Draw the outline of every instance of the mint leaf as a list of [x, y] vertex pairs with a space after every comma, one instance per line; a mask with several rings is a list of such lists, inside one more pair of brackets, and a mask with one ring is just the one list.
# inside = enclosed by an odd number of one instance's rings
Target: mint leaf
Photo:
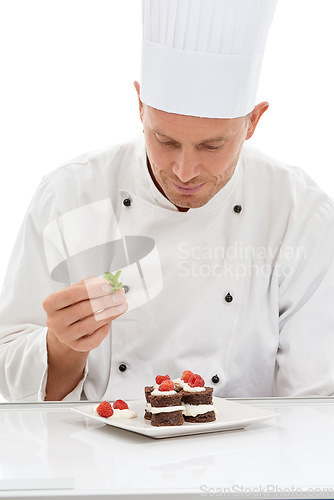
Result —
[[114, 293], [114, 292], [123, 288], [123, 284], [122, 283], [118, 281], [118, 279], [121, 273], [121, 270], [120, 270], [116, 272], [115, 275], [109, 272], [105, 272], [104, 277], [111, 285], [111, 292]]

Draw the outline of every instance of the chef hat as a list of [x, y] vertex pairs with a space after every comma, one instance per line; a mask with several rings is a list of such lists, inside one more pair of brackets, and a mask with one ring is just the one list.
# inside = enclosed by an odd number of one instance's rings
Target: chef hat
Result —
[[143, 31], [142, 54], [141, 100], [152, 107], [173, 113], [195, 116], [217, 118], [232, 118], [246, 115], [254, 108], [265, 44], [276, 5], [277, 0], [143, 0]]

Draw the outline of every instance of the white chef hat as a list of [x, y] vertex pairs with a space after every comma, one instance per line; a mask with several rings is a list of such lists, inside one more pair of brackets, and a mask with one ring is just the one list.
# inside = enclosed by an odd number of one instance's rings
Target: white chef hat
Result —
[[143, 31], [142, 54], [141, 100], [152, 107], [173, 113], [195, 116], [217, 118], [232, 118], [246, 115], [254, 108], [265, 44], [275, 9], [277, 0], [143, 0]]

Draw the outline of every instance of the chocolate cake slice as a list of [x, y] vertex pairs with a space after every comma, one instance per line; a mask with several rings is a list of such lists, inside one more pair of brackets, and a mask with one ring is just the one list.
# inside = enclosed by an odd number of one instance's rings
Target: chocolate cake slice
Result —
[[184, 424], [183, 411], [184, 408], [181, 402], [182, 396], [182, 391], [169, 391], [172, 393], [168, 394], [162, 392], [161, 395], [157, 395], [158, 390], [154, 390], [150, 395], [150, 406], [148, 410], [151, 414], [151, 426], [178, 426]]
[[[151, 420], [152, 416], [152, 412], [150, 411], [151, 407], [151, 394], [154, 390], [158, 390], [162, 383], [167, 383], [167, 387], [169, 386], [173, 391], [178, 392], [181, 390], [181, 387], [176, 387], [176, 385], [171, 380], [169, 375], [157, 375], [155, 378], [155, 384], [151, 386], [146, 386], [145, 389], [145, 394], [146, 404], [144, 418], [148, 420]], [[159, 393], [158, 391], [158, 395], [161, 395], [161, 388]]]
[[212, 398], [213, 394], [213, 387], [204, 387], [202, 391], [194, 392], [187, 391], [187, 385], [185, 385], [183, 390], [182, 403], [185, 407], [184, 412], [184, 420], [187, 422], [203, 423], [207, 422], [211, 422], [216, 420], [216, 411], [214, 407]]

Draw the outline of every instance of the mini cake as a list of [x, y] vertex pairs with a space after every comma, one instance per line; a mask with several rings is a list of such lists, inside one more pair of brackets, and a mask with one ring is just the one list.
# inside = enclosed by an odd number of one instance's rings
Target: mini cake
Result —
[[214, 408], [212, 399], [213, 393], [213, 387], [205, 387], [205, 383], [202, 377], [197, 374], [192, 374], [189, 378], [187, 383], [184, 383], [182, 393], [182, 403], [184, 407], [184, 420], [187, 422], [211, 422], [216, 420], [216, 409]]
[[146, 386], [145, 389], [145, 396], [146, 402], [145, 413], [144, 418], [150, 420], [152, 416], [152, 413], [148, 410], [150, 410], [150, 396], [152, 392], [154, 389], [158, 389], [160, 384], [165, 380], [170, 380], [170, 376], [168, 375], [162, 376], [164, 375], [157, 375], [155, 379], [155, 384], [152, 386]]
[[149, 401], [147, 404], [145, 412], [145, 418], [149, 418], [146, 414], [146, 412], [151, 414], [151, 426], [178, 426], [184, 424], [183, 412], [184, 408], [181, 403], [182, 395], [182, 391], [176, 391], [173, 381], [169, 380], [165, 380], [149, 394]]

